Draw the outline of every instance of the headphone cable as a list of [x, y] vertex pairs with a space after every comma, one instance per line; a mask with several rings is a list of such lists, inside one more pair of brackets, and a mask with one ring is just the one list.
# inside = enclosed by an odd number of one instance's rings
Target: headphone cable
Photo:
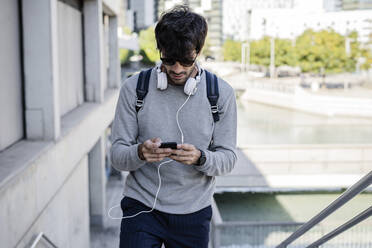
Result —
[[[170, 160], [163, 162], [160, 164], [159, 164], [157, 172], [158, 173], [159, 185], [155, 196], [153, 205], [151, 209], [152, 210], [149, 210], [141, 211], [133, 215], [120, 217], [114, 217], [110, 215], [111, 210], [115, 208], [120, 206], [120, 204], [115, 205], [108, 210], [108, 214], [109, 218], [114, 219], [126, 219], [135, 217], [143, 213], [149, 213], [153, 211], [155, 209], [156, 203], [161, 186], [161, 182], [160, 167], [163, 166], [161, 165], [174, 161], [170, 159]], [[176, 114], [176, 120], [179, 130], [181, 134], [181, 144], [185, 143], [184, 142], [184, 138], [183, 134], [178, 118], [179, 112], [184, 106], [188, 101], [190, 99], [191, 93], [190, 93], [185, 101], [178, 110]]]

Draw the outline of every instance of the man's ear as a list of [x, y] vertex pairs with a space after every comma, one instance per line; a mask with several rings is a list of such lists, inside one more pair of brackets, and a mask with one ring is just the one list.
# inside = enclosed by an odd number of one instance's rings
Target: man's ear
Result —
[[161, 64], [160, 68], [161, 72], [165, 72], [166, 74], [166, 69], [163, 64], [162, 66]]

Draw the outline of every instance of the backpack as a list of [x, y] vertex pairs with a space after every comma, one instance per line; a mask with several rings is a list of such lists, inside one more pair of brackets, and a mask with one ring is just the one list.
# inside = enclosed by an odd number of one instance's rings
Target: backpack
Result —
[[[207, 95], [209, 102], [211, 106], [211, 111], [213, 116], [214, 122], [219, 121], [219, 109], [217, 104], [219, 96], [218, 81], [216, 75], [207, 71], [208, 70], [203, 70], [206, 74], [207, 91]], [[140, 72], [139, 77], [137, 83], [136, 92], [137, 96], [136, 101], [136, 109], [137, 113], [142, 107], [144, 102], [144, 98], [145, 98], [148, 92], [149, 82], [152, 69], [147, 69], [149, 70], [144, 70]]]

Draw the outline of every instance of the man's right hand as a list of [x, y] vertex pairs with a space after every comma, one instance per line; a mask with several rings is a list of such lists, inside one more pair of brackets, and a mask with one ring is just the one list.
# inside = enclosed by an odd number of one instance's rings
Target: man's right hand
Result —
[[146, 141], [138, 146], [138, 155], [141, 160], [144, 160], [148, 162], [158, 162], [162, 161], [165, 157], [170, 156], [172, 153], [172, 149], [168, 148], [159, 148], [159, 147], [161, 143], [161, 139], [159, 138], [155, 138], [147, 140]]

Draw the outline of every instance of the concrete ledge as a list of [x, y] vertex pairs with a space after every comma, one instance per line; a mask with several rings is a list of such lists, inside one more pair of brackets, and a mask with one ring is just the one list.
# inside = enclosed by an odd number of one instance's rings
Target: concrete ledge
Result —
[[347, 188], [354, 184], [366, 175], [362, 174], [346, 174], [344, 175], [330, 174], [314, 175], [298, 174], [296, 175], [269, 175], [265, 177], [265, 178], [270, 188], [310, 188], [314, 189], [319, 188]]
[[0, 153], [0, 194], [5, 187], [14, 177], [18, 175], [34, 161], [38, 159], [41, 155], [53, 146], [53, 142], [21, 140], [15, 144]]
[[[50, 200], [41, 213], [34, 221], [32, 225], [28, 230], [26, 234], [17, 245], [16, 248], [20, 248], [29, 247], [31, 242], [38, 233], [42, 232], [46, 234], [51, 241], [59, 247], [90, 247], [89, 240], [89, 211], [86, 210], [89, 208], [89, 196], [87, 184], [88, 184], [88, 166], [87, 157], [85, 156], [75, 167], [65, 181]], [[79, 191], [75, 189], [79, 187]]]
[[[306, 92], [299, 87], [297, 87], [288, 92], [278, 91], [274, 89], [262, 89], [248, 88], [241, 97], [244, 100], [277, 106], [289, 109], [293, 109], [305, 112], [328, 116], [338, 115], [336, 116], [347, 116], [372, 117], [372, 100], [367, 98], [355, 98], [335, 96], [314, 95]], [[259, 85], [264, 86], [261, 82], [257, 82]]]
[[[239, 177], [233, 176], [218, 177], [216, 183], [216, 193], [227, 192], [275, 192], [316, 191], [339, 191], [343, 189], [348, 188], [362, 178], [366, 174], [361, 174], [339, 175], [335, 174], [315, 175], [304, 175], [299, 174], [295, 175], [267, 175], [263, 177], [261, 176], [246, 176], [246, 175]], [[365, 189], [370, 192], [372, 191], [372, 185]]]
[[[369, 160], [369, 156], [364, 155], [370, 151], [372, 145], [341, 145], [263, 145], [245, 146], [237, 151], [238, 162], [232, 172], [227, 175], [216, 178], [216, 186], [217, 192], [230, 191], [251, 191], [262, 190], [268, 192], [281, 190], [294, 191], [303, 190], [307, 191], [320, 190], [336, 190], [349, 187], [356, 182], [360, 178], [372, 170], [372, 161]], [[333, 154], [332, 160], [328, 160], [329, 150], [343, 152], [339, 159]], [[350, 158], [343, 162], [342, 158]]]
[[239, 148], [243, 150], [246, 149], [287, 149], [291, 148], [292, 149], [296, 148], [301, 149], [330, 149], [335, 147], [340, 148], [347, 148], [345, 149], [354, 148], [358, 148], [371, 149], [372, 152], [372, 143], [368, 144], [341, 144], [343, 143], [338, 144], [334, 143], [336, 144], [274, 144], [254, 145], [239, 145]]
[[355, 162], [362, 163], [369, 160], [372, 164], [372, 144], [325, 144], [309, 145], [305, 144], [289, 145], [283, 144], [285, 145], [263, 145], [241, 146], [240, 148], [250, 159], [256, 163], [275, 162], [300, 163], [301, 162], [318, 162], [329, 163], [338, 162], [342, 163], [349, 162]]

